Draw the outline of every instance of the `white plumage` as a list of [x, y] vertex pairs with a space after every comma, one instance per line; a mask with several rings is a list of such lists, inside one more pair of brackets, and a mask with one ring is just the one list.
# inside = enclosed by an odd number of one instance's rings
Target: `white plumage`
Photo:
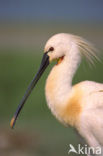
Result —
[[50, 38], [48, 42], [46, 43], [45, 50], [46, 51], [51, 48], [52, 46], [54, 50], [48, 53], [50, 61], [57, 59], [58, 61], [57, 65], [54, 66], [47, 79], [46, 84], [46, 89], [45, 87], [47, 103], [52, 112], [56, 117], [58, 119], [63, 123], [70, 125], [76, 128], [81, 136], [86, 140], [89, 145], [90, 146], [95, 147], [99, 146], [103, 149], [103, 84], [98, 83], [90, 81], [84, 81], [72, 86], [72, 80], [82, 56], [85, 56], [92, 64], [94, 61], [94, 59], [99, 59], [98, 54], [90, 43], [80, 37], [68, 34], [61, 33], [61, 34], [54, 35], [54, 36]]

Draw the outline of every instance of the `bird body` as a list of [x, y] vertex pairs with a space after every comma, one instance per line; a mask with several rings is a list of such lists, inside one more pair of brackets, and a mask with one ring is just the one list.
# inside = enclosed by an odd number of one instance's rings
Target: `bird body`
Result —
[[[76, 128], [79, 133], [87, 142], [91, 147], [95, 147], [99, 146], [102, 150], [103, 142], [103, 132], [102, 134], [103, 128], [103, 84], [98, 83], [91, 81], [84, 81], [72, 86], [72, 80], [74, 75], [81, 60], [80, 52], [76, 41], [74, 36], [73, 35], [74, 39], [73, 41], [72, 35], [68, 36], [71, 43], [71, 47], [67, 48], [65, 54], [59, 55], [64, 57], [61, 61], [59, 60], [57, 64], [53, 67], [47, 79], [46, 84], [45, 91], [46, 95], [47, 103], [52, 112], [56, 117], [56, 118], [64, 124], [72, 126]], [[52, 37], [47, 43], [47, 48], [52, 46], [54, 47], [52, 44]], [[54, 35], [53, 39], [56, 43], [56, 37], [59, 37]], [[90, 48], [87, 41], [86, 43], [89, 51], [91, 47]], [[52, 60], [52, 52], [50, 55]], [[82, 39], [81, 41], [80, 45], [82, 43]], [[95, 53], [92, 56], [94, 57]], [[70, 47], [70, 42], [69, 45]]]
[[55, 35], [48, 40], [45, 46], [44, 51], [44, 55], [41, 63], [40, 68], [37, 74], [31, 83], [26, 92], [12, 120], [11, 121], [11, 127], [13, 127], [17, 118], [18, 115], [26, 100], [29, 95], [42, 74], [43, 72], [49, 64], [51, 62], [56, 59], [57, 63], [52, 69], [46, 81], [45, 91], [47, 103], [52, 112], [56, 117], [56, 118], [64, 124], [69, 125], [76, 128], [79, 134], [86, 140], [88, 145], [95, 148], [98, 146], [101, 148], [102, 152], [101, 156], [103, 156], [103, 84], [98, 83], [90, 81], [84, 81], [77, 84], [73, 86], [72, 84], [72, 80], [75, 73], [81, 61], [81, 58], [84, 57], [91, 63], [93, 64], [95, 59], [99, 60], [98, 54], [93, 45], [81, 37], [69, 34], [64, 33], [60, 33]]

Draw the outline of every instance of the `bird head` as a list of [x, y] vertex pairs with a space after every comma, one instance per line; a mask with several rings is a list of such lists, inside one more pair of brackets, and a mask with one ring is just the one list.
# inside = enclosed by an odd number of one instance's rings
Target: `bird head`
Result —
[[47, 54], [49, 57], [49, 62], [52, 62], [53, 60], [57, 60], [59, 64], [61, 61], [62, 59], [63, 61], [64, 56], [69, 55], [69, 53], [72, 43], [70, 39], [70, 35], [63, 33], [59, 33], [61, 34], [57, 34], [51, 37], [47, 42], [44, 49], [44, 52], [47, 52]]

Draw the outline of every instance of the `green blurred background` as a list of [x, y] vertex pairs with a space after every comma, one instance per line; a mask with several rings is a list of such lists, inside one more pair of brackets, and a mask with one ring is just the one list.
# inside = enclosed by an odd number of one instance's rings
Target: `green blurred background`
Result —
[[[49, 37], [56, 33], [62, 32], [71, 33], [82, 36], [95, 44], [99, 51], [103, 52], [103, 1], [91, 1], [87, 0], [87, 1], [78, 0], [77, 2], [74, 0], [67, 1], [65, 0], [60, 2], [59, 0], [46, 1], [34, 1], [30, 0], [20, 1], [15, 1], [12, 0], [8, 1], [0, 1], [0, 72], [0, 139], [0, 156], [68, 156], [69, 144], [72, 144], [76, 147], [78, 143], [82, 143], [80, 139], [76, 134], [75, 130], [69, 127], [69, 128], [62, 125], [52, 115], [46, 104], [45, 97], [44, 89], [45, 85], [45, 81], [53, 64], [50, 65], [45, 73], [40, 80], [35, 89], [30, 96], [26, 103], [24, 108], [21, 113], [18, 119], [15, 129], [11, 131], [9, 124], [12, 117], [29, 83], [30, 83], [38, 69], [42, 57], [43, 51], [44, 46]], [[73, 84], [77, 83], [84, 80], [92, 80], [97, 81], [103, 83], [103, 64], [98, 62], [94, 66], [90, 67], [85, 60], [83, 60], [73, 80]], [[73, 154], [69, 155], [73, 156]]]

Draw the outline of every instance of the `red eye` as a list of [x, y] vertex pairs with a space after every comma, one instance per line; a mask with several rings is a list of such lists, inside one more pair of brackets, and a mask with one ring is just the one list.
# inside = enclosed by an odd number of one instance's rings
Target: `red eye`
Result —
[[55, 48], [51, 47], [50, 46], [49, 51], [54, 51], [54, 49]]

